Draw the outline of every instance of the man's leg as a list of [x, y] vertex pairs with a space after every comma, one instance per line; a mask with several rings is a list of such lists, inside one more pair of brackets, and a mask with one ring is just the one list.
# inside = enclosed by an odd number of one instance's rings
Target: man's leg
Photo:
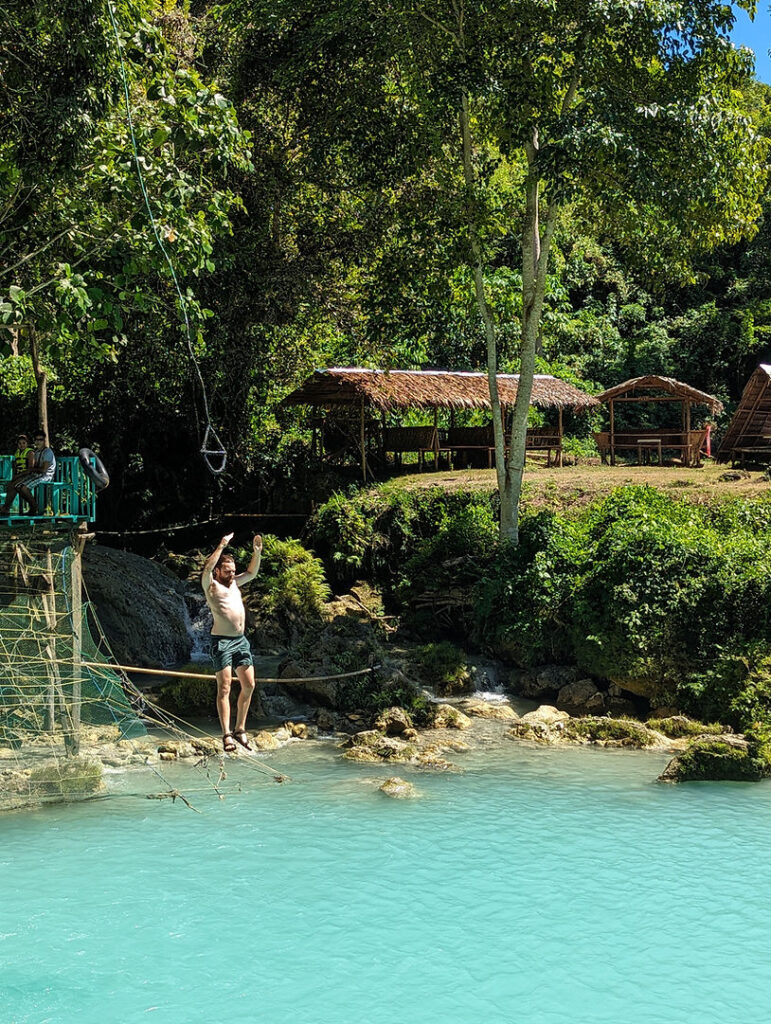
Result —
[[237, 666], [236, 671], [240, 685], [240, 692], [237, 704], [236, 733], [244, 731], [249, 708], [255, 688], [255, 679], [253, 665], [245, 666]]
[[229, 664], [228, 666], [216, 672], [217, 684], [217, 708], [223, 736], [230, 734], [230, 702], [231, 678], [231, 668]]
[[29, 489], [29, 488], [23, 485], [19, 485], [17, 489], [21, 499], [23, 499], [28, 503], [30, 514], [35, 515], [39, 514], [39, 509], [36, 500]]

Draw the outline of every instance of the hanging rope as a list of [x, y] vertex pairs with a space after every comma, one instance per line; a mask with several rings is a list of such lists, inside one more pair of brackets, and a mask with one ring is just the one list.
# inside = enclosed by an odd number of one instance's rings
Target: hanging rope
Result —
[[226, 469], [227, 453], [211, 421], [205, 384], [193, 347], [187, 305], [180, 287], [173, 263], [162, 241], [150, 203], [141, 168], [130, 106], [130, 97], [120, 34], [113, 8], [112, 0], [108, 0], [107, 6], [117, 45], [124, 93], [127, 118], [135, 165], [142, 194], [156, 242], [167, 263], [176, 290], [183, 319], [188, 350], [200, 384], [207, 425], [201, 449], [201, 453], [208, 468], [213, 475], [219, 475]]

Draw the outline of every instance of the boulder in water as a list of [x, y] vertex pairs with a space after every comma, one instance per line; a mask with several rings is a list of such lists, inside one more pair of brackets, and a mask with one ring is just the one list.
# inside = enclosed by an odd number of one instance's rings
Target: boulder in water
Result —
[[383, 782], [379, 789], [384, 795], [394, 799], [413, 799], [417, 797], [418, 793], [413, 785], [400, 777], [391, 777]]

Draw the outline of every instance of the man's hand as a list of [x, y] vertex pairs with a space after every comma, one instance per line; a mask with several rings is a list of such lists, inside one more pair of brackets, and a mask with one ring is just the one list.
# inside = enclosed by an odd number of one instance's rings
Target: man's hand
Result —
[[254, 536], [253, 543], [253, 548], [254, 552], [258, 553], [262, 552], [263, 545], [262, 536], [258, 534]]
[[224, 548], [229, 544], [232, 539], [234, 535], [232, 532], [224, 536], [223, 536], [220, 542], [220, 547]]

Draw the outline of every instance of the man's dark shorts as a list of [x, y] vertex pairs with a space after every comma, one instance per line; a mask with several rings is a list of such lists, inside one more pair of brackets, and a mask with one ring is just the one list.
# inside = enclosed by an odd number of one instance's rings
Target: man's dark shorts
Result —
[[211, 635], [210, 642], [210, 655], [216, 672], [228, 667], [237, 668], [241, 666], [251, 666], [253, 662], [250, 646], [248, 641], [244, 635], [234, 636]]

